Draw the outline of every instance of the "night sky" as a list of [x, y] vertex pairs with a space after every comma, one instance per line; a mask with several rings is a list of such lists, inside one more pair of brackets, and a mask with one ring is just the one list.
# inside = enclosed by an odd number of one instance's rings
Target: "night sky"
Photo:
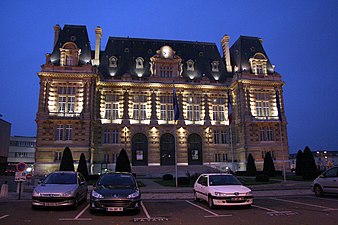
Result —
[[284, 89], [285, 106], [288, 123], [288, 133], [290, 153], [294, 153], [308, 145], [311, 150], [338, 150], [338, 18], [338, 0], [312, 0], [296, 1], [292, 0], [274, 1], [242, 1], [238, 0], [230, 1], [197, 0], [185, 1], [181, 0], [159, 1], [134, 0], [84, 1], [71, 0], [59, 1], [29, 1], [1, 0], [0, 5], [1, 21], [0, 50], [1, 54], [0, 63], [0, 113], [3, 119], [12, 124], [11, 136], [36, 136], [36, 127], [35, 120], [37, 109], [39, 86], [38, 72], [45, 61], [45, 54], [52, 52], [54, 34], [53, 26], [58, 23], [62, 28], [65, 24], [86, 25], [93, 50], [95, 46], [95, 26], [101, 26], [103, 30], [102, 49], [106, 44], [109, 36], [195, 41], [216, 43], [220, 50], [220, 40], [227, 33], [230, 37], [230, 45], [234, 43], [240, 35], [261, 37], [264, 41], [263, 45], [271, 63], [276, 65], [276, 71], [282, 75], [282, 79], [286, 82]]

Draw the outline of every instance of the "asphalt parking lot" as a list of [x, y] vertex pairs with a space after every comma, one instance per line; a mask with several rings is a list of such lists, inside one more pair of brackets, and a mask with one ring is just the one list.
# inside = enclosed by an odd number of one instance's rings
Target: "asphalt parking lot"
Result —
[[77, 210], [57, 209], [52, 209], [32, 210], [30, 206], [30, 200], [1, 202], [0, 213], [0, 224], [96, 224], [116, 224], [120, 225], [127, 224], [185, 224], [189, 225], [204, 224], [296, 224], [337, 224], [338, 218], [338, 196], [333, 196], [318, 198], [311, 195], [291, 196], [261, 197], [255, 197], [254, 204], [251, 208], [223, 208], [209, 209], [206, 203], [202, 202], [195, 202], [191, 199], [169, 200], [144, 200], [141, 205], [140, 213], [101, 213], [93, 214], [89, 212], [89, 203], [83, 203]]

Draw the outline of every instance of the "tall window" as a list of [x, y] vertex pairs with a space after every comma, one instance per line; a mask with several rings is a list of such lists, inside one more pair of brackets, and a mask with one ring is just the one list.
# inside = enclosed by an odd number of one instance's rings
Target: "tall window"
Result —
[[172, 121], [173, 119], [173, 98], [170, 94], [170, 96], [161, 96], [160, 99], [160, 107], [161, 113], [160, 118], [161, 120]]
[[193, 121], [199, 121], [200, 119], [200, 109], [201, 99], [198, 97], [188, 97], [187, 104], [187, 119]]
[[270, 95], [267, 93], [257, 93], [256, 96], [256, 106], [257, 116], [260, 117], [266, 117], [270, 116], [270, 104], [269, 99], [270, 101]]
[[274, 135], [273, 131], [271, 127], [261, 127], [260, 130], [260, 141], [274, 141]]
[[76, 88], [74, 87], [58, 87], [58, 112], [67, 113], [74, 113], [75, 111], [75, 106]]
[[134, 95], [133, 98], [133, 119], [138, 120], [145, 120], [146, 118], [146, 96], [144, 95]]
[[60, 151], [56, 151], [54, 154], [54, 161], [58, 161], [62, 160], [62, 152]]
[[263, 74], [263, 65], [256, 65], [256, 73], [259, 74]]
[[214, 143], [215, 144], [226, 144], [227, 142], [226, 131], [224, 130], [213, 130], [213, 134], [214, 138], [213, 137]]
[[105, 119], [110, 119], [112, 120], [119, 119], [119, 97], [118, 95], [108, 94], [105, 97]]
[[213, 120], [216, 121], [225, 121], [225, 99], [223, 98], [215, 98], [212, 100], [213, 104], [212, 108], [213, 110]]
[[171, 66], [161, 65], [159, 69], [160, 71], [160, 77], [168, 78], [172, 78], [173, 76], [173, 68]]
[[55, 139], [58, 141], [67, 141], [72, 140], [72, 125], [70, 124], [66, 125], [62, 124], [60, 124], [56, 126], [56, 132]]
[[112, 130], [108, 129], [105, 129], [104, 132], [104, 138], [103, 143], [106, 144], [117, 144], [119, 143], [118, 139], [119, 135], [118, 136], [119, 132], [117, 129]]

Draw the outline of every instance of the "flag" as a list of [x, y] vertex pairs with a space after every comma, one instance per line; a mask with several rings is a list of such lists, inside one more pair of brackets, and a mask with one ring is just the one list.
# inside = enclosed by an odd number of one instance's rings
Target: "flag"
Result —
[[228, 116], [229, 126], [231, 124], [232, 120], [232, 105], [230, 95], [230, 93], [228, 93]]
[[276, 103], [277, 107], [278, 115], [280, 122], [282, 122], [282, 117], [280, 105], [279, 94], [278, 90], [276, 90]]
[[174, 86], [173, 95], [173, 103], [174, 117], [175, 123], [179, 118], [179, 110], [177, 97], [176, 93], [176, 89]]

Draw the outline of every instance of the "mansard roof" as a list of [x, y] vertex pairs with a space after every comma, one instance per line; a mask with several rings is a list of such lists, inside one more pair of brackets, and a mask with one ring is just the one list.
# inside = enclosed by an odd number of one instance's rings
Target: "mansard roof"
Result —
[[233, 68], [238, 67], [238, 71], [236, 72], [242, 72], [246, 70], [250, 70], [251, 66], [250, 65], [250, 58], [252, 58], [258, 53], [262, 53], [265, 57], [267, 60], [267, 70], [268, 74], [272, 74], [274, 70], [266, 53], [262, 45], [262, 39], [258, 38], [259, 37], [240, 36], [240, 38], [232, 45], [230, 49], [231, 61]]
[[[137, 76], [135, 69], [135, 61], [138, 57], [142, 57], [144, 61], [144, 72], [142, 76], [146, 77], [150, 76], [150, 60], [162, 46], [170, 46], [175, 51], [175, 55], [182, 59], [183, 71], [182, 76], [188, 79], [190, 75], [196, 79], [205, 76], [214, 80], [216, 76], [218, 80], [222, 81], [231, 76], [226, 73], [224, 62], [219, 52], [215, 43], [197, 42], [188, 41], [166, 40], [151, 39], [118, 37], [110, 37], [104, 51], [101, 52], [100, 63], [99, 69], [105, 78], [110, 77], [109, 70], [109, 58], [115, 56], [118, 60], [118, 67], [115, 76], [120, 76], [126, 73], [128, 73], [133, 76]], [[194, 72], [187, 71], [187, 60], [193, 60], [195, 69]], [[212, 72], [212, 68], [211, 64], [214, 60], [219, 62], [219, 72]]]
[[81, 52], [79, 60], [79, 65], [90, 63], [91, 58], [91, 48], [86, 26], [76, 25], [64, 25], [63, 29], [60, 30], [59, 36], [57, 42], [54, 47], [53, 51], [51, 55], [51, 60], [54, 65], [60, 65], [60, 49], [65, 43], [70, 42], [75, 43], [78, 48], [81, 49]]

